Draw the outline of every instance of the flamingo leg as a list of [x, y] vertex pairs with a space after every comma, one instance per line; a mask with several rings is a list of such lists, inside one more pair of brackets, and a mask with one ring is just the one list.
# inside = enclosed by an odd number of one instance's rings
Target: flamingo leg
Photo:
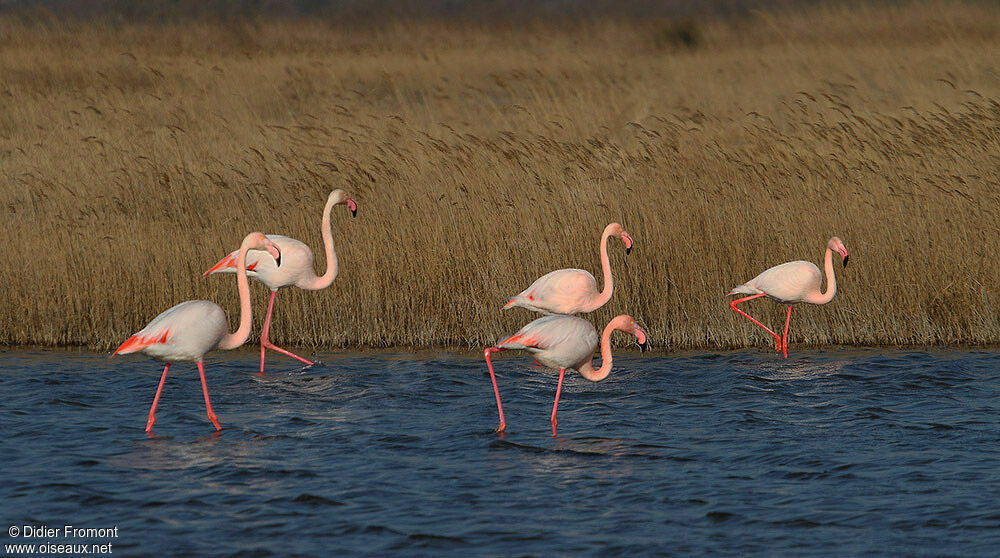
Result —
[[155, 415], [155, 411], [159, 401], [168, 371], [170, 367], [170, 363], [166, 363], [158, 385], [151, 408], [149, 412], [145, 432], [149, 433], [156, 420]]
[[296, 359], [304, 363], [308, 366], [314, 365], [314, 362], [310, 361], [284, 349], [278, 347], [269, 341], [268, 335], [273, 312], [273, 306], [277, 291], [271, 291], [268, 307], [261, 335], [261, 351], [260, 374], [264, 374], [265, 352], [267, 348]]
[[495, 395], [499, 417], [499, 424], [495, 432], [501, 432], [505, 431], [506, 425], [502, 408], [499, 392], [491, 359], [491, 354], [497, 352], [503, 351], [504, 349], [493, 347], [489, 347], [484, 350], [484, 357], [488, 366]]
[[740, 303], [762, 297], [767, 295], [764, 293], [758, 293], [760, 294], [753, 295], [736, 300], [730, 302], [731, 308], [738, 313], [746, 317], [754, 323], [762, 328], [775, 338], [777, 351], [782, 351], [782, 341], [781, 337], [769, 328], [736, 306]]
[[788, 310], [784, 332], [782, 339], [782, 349], [784, 358], [787, 358], [788, 336], [792, 306], [788, 306]]
[[550, 421], [552, 426], [552, 436], [556, 438], [557, 416], [557, 410], [565, 371], [564, 367], [560, 372], [559, 378]]
[[208, 417], [215, 426], [217, 431], [222, 430], [216, 415], [212, 409], [208, 390], [204, 370], [203, 362], [200, 359], [197, 364], [199, 371], [206, 407]]
[[273, 303], [276, 295], [276, 291], [271, 291], [268, 307], [265, 318], [260, 339], [260, 369], [259, 374], [264, 375], [265, 363], [266, 345], [273, 309]]

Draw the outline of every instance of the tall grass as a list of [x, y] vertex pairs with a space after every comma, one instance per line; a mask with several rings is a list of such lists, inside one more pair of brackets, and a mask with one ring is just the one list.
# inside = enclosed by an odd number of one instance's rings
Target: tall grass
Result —
[[[314, 21], [111, 25], [8, 16], [0, 20], [0, 211], [4, 223], [0, 343], [111, 347], [164, 309], [185, 299], [208, 298], [237, 311], [233, 277], [200, 275], [252, 230], [290, 235], [311, 245], [321, 268], [320, 214], [328, 191], [344, 187], [360, 202], [357, 220], [338, 206], [332, 219], [342, 275], [324, 292], [281, 291], [271, 338], [279, 344], [316, 346], [486, 344], [536, 317], [522, 310], [499, 312], [506, 298], [553, 268], [584, 267], [599, 276], [598, 239], [604, 224], [620, 220], [637, 241], [631, 256], [609, 243], [617, 291], [609, 305], [589, 317], [599, 325], [616, 313], [631, 313], [649, 328], [653, 343], [665, 348], [768, 346], [769, 338], [727, 308], [727, 290], [772, 265], [797, 258], [820, 263], [827, 238], [838, 234], [852, 252], [851, 267], [838, 271], [839, 295], [826, 307], [802, 307], [793, 313], [792, 343], [918, 344], [999, 342], [1000, 212], [1000, 10], [987, 4], [931, 3], [839, 7], [686, 23], [682, 29], [697, 41], [670, 40], [675, 23], [606, 21], [512, 27], [434, 23], [355, 28]], [[776, 304], [753, 302], [750, 312], [776, 325], [783, 318]], [[262, 310], [267, 289], [256, 286], [255, 309]]]

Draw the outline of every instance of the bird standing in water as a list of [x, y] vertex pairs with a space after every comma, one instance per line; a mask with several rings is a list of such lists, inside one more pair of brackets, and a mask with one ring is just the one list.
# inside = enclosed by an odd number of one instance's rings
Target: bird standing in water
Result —
[[[281, 266], [265, 251], [252, 251], [248, 254], [245, 266], [249, 276], [267, 286], [271, 292], [260, 340], [260, 375], [264, 372], [266, 350], [270, 349], [303, 362], [308, 366], [313, 366], [313, 362], [273, 344], [268, 338], [276, 293], [281, 287], [294, 286], [308, 290], [319, 290], [328, 287], [337, 276], [339, 269], [332, 237], [330, 216], [333, 206], [343, 204], [347, 205], [354, 217], [357, 212], [357, 204], [345, 191], [338, 189], [330, 193], [322, 215], [321, 230], [326, 257], [327, 269], [321, 277], [316, 275], [313, 266], [313, 254], [309, 247], [300, 241], [282, 235], [267, 235], [268, 239], [278, 247], [282, 254]], [[233, 251], [204, 273], [205, 276], [215, 273], [234, 273], [236, 269], [237, 252]]]
[[181, 303], [165, 311], [152, 320], [146, 327], [129, 337], [112, 355], [140, 352], [166, 363], [148, 415], [145, 431], [150, 432], [155, 420], [155, 412], [171, 363], [182, 361], [195, 361], [199, 371], [208, 417], [217, 429], [222, 430], [218, 419], [211, 406], [202, 359], [205, 353], [214, 349], [230, 350], [243, 345], [249, 336], [252, 323], [252, 314], [246, 268], [246, 258], [249, 250], [263, 250], [277, 262], [281, 261], [281, 251], [263, 233], [255, 232], [245, 237], [237, 254], [237, 279], [240, 304], [240, 317], [239, 326], [235, 332], [229, 334], [227, 318], [223, 309], [213, 302], [202, 300], [194, 300]]
[[499, 417], [497, 432], [504, 432], [506, 425], [498, 388], [491, 360], [491, 354], [505, 350], [524, 349], [531, 353], [538, 363], [560, 371], [550, 422], [554, 437], [556, 433], [558, 406], [564, 374], [567, 369], [575, 369], [586, 379], [595, 382], [603, 380], [609, 375], [612, 365], [610, 338], [613, 331], [619, 330], [635, 336], [644, 351], [646, 343], [646, 333], [629, 315], [619, 315], [610, 321], [600, 338], [602, 366], [595, 370], [592, 361], [594, 353], [598, 346], [598, 335], [593, 325], [585, 319], [566, 315], [550, 315], [534, 320], [516, 333], [484, 351], [484, 357], [487, 363], [495, 393]]

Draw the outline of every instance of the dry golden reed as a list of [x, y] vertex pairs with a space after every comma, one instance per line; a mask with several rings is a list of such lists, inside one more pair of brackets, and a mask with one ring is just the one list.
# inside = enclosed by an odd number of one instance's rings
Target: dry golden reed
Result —
[[[9, 17], [0, 20], [0, 210], [4, 219], [0, 343], [112, 347], [161, 311], [185, 299], [207, 298], [237, 311], [234, 277], [200, 275], [253, 230], [290, 235], [312, 245], [322, 272], [321, 209], [330, 189], [345, 188], [360, 202], [358, 219], [335, 207], [332, 226], [342, 275], [324, 292], [281, 291], [271, 338], [281, 346], [484, 345], [537, 317], [521, 309], [500, 313], [505, 299], [553, 268], [582, 267], [599, 275], [598, 238], [606, 223], [620, 220], [637, 241], [628, 259], [617, 240], [609, 245], [617, 292], [607, 307], [589, 317], [600, 326], [618, 312], [637, 316], [660, 348], [771, 346], [771, 338], [728, 309], [726, 292], [769, 266], [797, 258], [820, 263], [827, 238], [838, 234], [852, 252], [851, 267], [837, 271], [840, 292], [832, 304], [793, 311], [792, 344], [917, 344], [999, 342], [1000, 218], [1000, 10], [987, 4], [927, 3], [826, 8], [695, 22], [696, 40], [673, 40], [670, 22], [601, 21], [521, 26], [452, 25], [430, 21], [359, 28], [309, 21], [111, 25]], [[783, 316], [777, 305], [758, 300], [747, 306], [753, 315], [778, 326]], [[255, 309], [262, 310], [267, 289], [253, 284]]]

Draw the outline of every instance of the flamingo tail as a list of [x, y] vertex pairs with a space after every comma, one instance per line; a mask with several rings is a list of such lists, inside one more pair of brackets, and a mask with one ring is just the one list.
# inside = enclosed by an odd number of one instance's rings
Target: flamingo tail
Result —
[[751, 295], [755, 294], [759, 294], [762, 292], [758, 289], [745, 284], [734, 287], [726, 296], [730, 296], [742, 294]]

